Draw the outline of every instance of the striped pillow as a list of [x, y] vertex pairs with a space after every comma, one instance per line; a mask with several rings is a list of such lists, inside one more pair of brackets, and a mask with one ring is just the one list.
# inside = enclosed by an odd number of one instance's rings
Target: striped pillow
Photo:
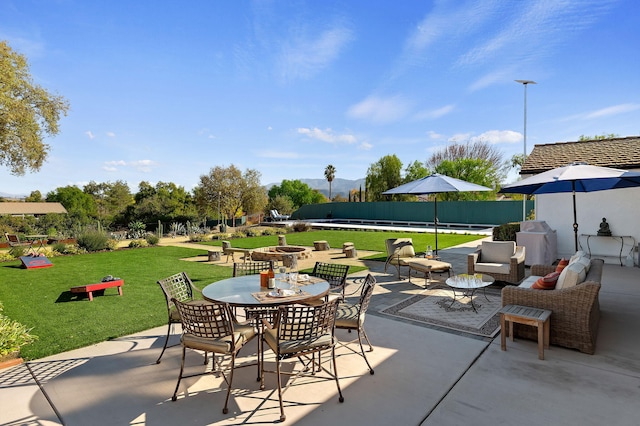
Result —
[[530, 288], [535, 289], [550, 290], [555, 289], [556, 283], [561, 273], [556, 271], [548, 274], [545, 276], [538, 279]]
[[558, 272], [562, 272], [563, 269], [569, 264], [569, 260], [562, 258], [559, 262], [557, 266], [555, 271]]

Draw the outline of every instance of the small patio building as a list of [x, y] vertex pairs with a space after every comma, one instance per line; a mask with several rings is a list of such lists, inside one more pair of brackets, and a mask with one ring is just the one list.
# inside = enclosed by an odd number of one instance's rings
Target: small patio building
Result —
[[[630, 188], [576, 194], [578, 232], [580, 247], [586, 251], [590, 248], [593, 255], [604, 258], [607, 263], [620, 263], [620, 256], [625, 264], [630, 263], [627, 258], [630, 254], [634, 264], [639, 264], [637, 249], [640, 239], [640, 188]], [[522, 168], [520, 174], [524, 178], [575, 162], [585, 162], [591, 165], [635, 171], [640, 171], [640, 136], [535, 145]], [[535, 205], [535, 219], [546, 221], [552, 229], [557, 230], [558, 256], [563, 257], [570, 256], [574, 251], [573, 208], [571, 193], [537, 195]], [[596, 235], [603, 218], [609, 223], [612, 234], [615, 238], [591, 238], [590, 235]]]
[[51, 213], [62, 213], [66, 215], [67, 211], [61, 203], [57, 202], [0, 202], [0, 215], [21, 216], [27, 216], [29, 215], [37, 217]]

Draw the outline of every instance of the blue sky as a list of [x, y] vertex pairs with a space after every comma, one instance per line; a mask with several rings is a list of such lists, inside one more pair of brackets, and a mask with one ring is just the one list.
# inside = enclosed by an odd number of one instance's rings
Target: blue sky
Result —
[[286, 179], [323, 178], [326, 165], [335, 165], [337, 178], [356, 179], [365, 177], [368, 167], [385, 155], [396, 154], [405, 166], [414, 160], [425, 161], [435, 151], [455, 142], [482, 140], [492, 144], [508, 158], [523, 151], [524, 89], [515, 79], [535, 80], [527, 89], [527, 151], [540, 144], [577, 140], [582, 135], [613, 133], [623, 136], [640, 135], [640, 28], [637, 24], [640, 6], [636, 0], [406, 1], [157, 1], [3, 0], [0, 4], [0, 38], [28, 57], [35, 82], [67, 98], [72, 108], [61, 122], [61, 134], [46, 141], [52, 146], [48, 160], [39, 172], [17, 177], [0, 168], [0, 193], [25, 194], [37, 189], [44, 194], [61, 186], [125, 180], [135, 193], [139, 182], [174, 182], [190, 191], [213, 166], [230, 166], [261, 171], [263, 185]]

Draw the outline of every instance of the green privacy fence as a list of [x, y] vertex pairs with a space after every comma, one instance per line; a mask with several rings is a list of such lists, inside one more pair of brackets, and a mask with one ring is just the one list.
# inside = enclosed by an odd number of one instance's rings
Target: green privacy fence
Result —
[[[358, 221], [369, 221], [383, 223], [387, 222], [434, 223], [434, 202], [370, 202], [354, 203], [348, 202], [346, 203], [330, 203], [307, 205], [303, 206], [293, 213], [292, 219], [304, 220], [323, 219]], [[522, 220], [522, 201], [441, 201], [437, 203], [438, 222], [442, 224], [464, 224], [497, 225], [512, 222], [518, 222]], [[528, 200], [526, 206], [527, 216], [529, 216], [534, 207], [534, 201]]]

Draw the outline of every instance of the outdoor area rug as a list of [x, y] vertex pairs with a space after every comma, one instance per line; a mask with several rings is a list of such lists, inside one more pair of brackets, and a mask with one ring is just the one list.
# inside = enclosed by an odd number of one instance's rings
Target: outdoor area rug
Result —
[[383, 310], [382, 313], [456, 331], [487, 337], [493, 337], [500, 331], [499, 311], [501, 307], [500, 289], [486, 288], [486, 299], [481, 288], [474, 293], [474, 303], [477, 313], [473, 310], [469, 297], [462, 297], [458, 291], [456, 301], [451, 305], [453, 298], [453, 292], [448, 286], [439, 286], [427, 290]]

